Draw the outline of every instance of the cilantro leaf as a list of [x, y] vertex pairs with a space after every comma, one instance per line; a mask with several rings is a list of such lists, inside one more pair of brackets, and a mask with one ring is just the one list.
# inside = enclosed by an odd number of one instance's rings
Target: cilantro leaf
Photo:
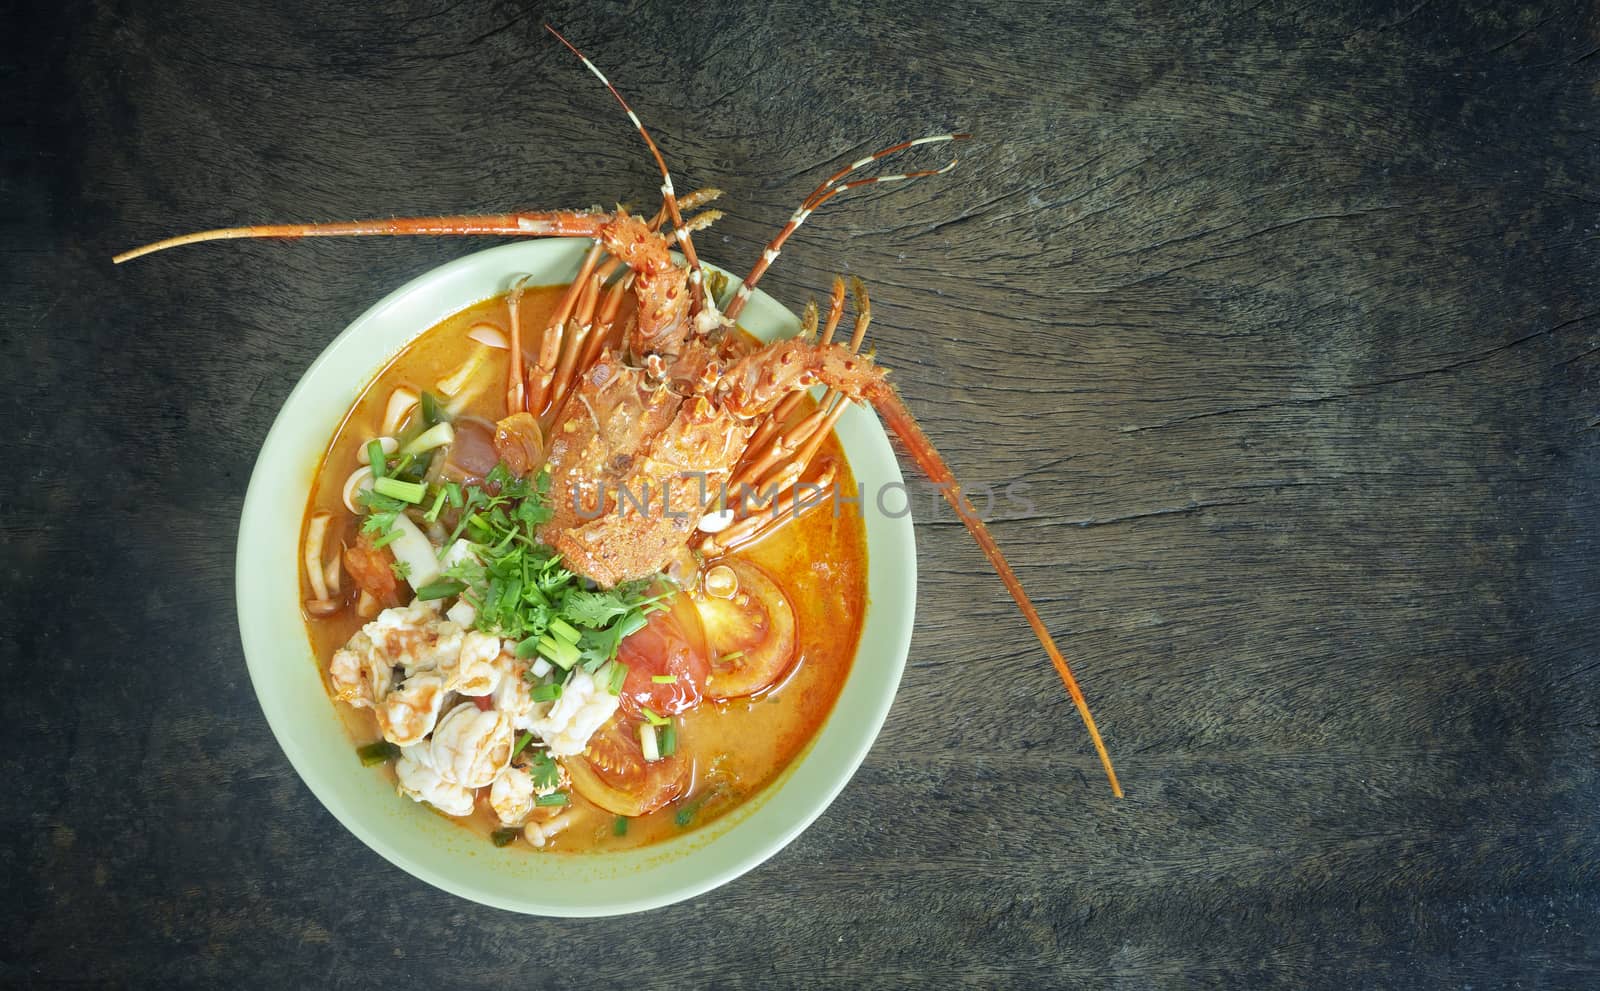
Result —
[[361, 532], [371, 534], [383, 534], [392, 528], [398, 515], [398, 512], [375, 512], [363, 519], [361, 526]]
[[529, 767], [533, 782], [536, 791], [543, 791], [556, 788], [560, 783], [560, 766], [548, 753], [543, 751], [533, 754]]
[[381, 494], [371, 489], [358, 492], [356, 496], [356, 501], [373, 512], [381, 512], [396, 513], [404, 510], [407, 506], [404, 502]]
[[484, 483], [453, 490], [448, 482], [435, 497], [435, 505], [459, 503], [456, 526], [445, 546], [449, 547], [466, 531], [472, 542], [472, 555], [444, 569], [442, 578], [465, 586], [462, 596], [476, 607], [474, 625], [482, 631], [525, 644], [536, 643], [557, 619], [569, 633], [576, 629], [579, 639], [574, 650], [590, 672], [616, 657], [621, 640], [644, 625], [644, 616], [660, 606], [661, 595], [652, 595], [654, 579], [628, 583], [609, 590], [585, 588], [588, 583], [562, 566], [561, 556], [537, 540], [537, 528], [553, 516], [548, 503], [550, 480], [547, 472], [519, 479], [501, 462], [485, 476]]
[[566, 593], [561, 604], [561, 614], [575, 625], [600, 628], [630, 611], [632, 605], [614, 591], [588, 591], [574, 587]]

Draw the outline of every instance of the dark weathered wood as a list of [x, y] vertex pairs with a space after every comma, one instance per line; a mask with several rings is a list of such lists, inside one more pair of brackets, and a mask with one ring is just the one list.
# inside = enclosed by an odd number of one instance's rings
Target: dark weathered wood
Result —
[[[1600, 21], [1588, 6], [1317, 3], [858, 5], [551, 7], [497, 1], [102, 3], [5, 13], [0, 266], [9, 483], [1, 493], [0, 776], [0, 981], [205, 985], [567, 986], [1582, 987], [1600, 970], [1597, 579], [1600, 145]], [[559, 24], [629, 93], [675, 166], [680, 186], [722, 185], [728, 217], [701, 241], [711, 260], [741, 267], [829, 166], [891, 139], [957, 126], [977, 132], [958, 170], [936, 183], [862, 191], [814, 218], [764, 284], [796, 307], [843, 268], [873, 285], [878, 352], [959, 473], [976, 482], [1026, 481], [1034, 511], [1003, 503], [995, 531], [1075, 660], [1129, 790], [1110, 799], [1076, 716], [1000, 586], [948, 513], [919, 501], [920, 620], [900, 698], [862, 771], [819, 822], [773, 861], [708, 897], [639, 918], [583, 922], [527, 920], [453, 899], [391, 868], [341, 829], [299, 782], [268, 735], [245, 674], [231, 601], [234, 529], [254, 451], [297, 376], [339, 328], [398, 283], [482, 244], [447, 240], [230, 244], [177, 251], [113, 271], [112, 252], [175, 231], [245, 222], [651, 201], [651, 166], [608, 96], [539, 27]]]

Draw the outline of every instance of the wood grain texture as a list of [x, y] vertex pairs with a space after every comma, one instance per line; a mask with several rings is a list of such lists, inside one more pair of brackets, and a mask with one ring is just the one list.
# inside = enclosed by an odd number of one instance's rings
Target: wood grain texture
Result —
[[[8, 984], [541, 987], [1593, 987], [1600, 978], [1600, 639], [1595, 560], [1600, 500], [1599, 16], [1586, 4], [1143, 2], [953, 5], [776, 2], [759, 8], [435, 0], [354, 4], [102, 0], [4, 13], [0, 290], [11, 483], [0, 492], [0, 649], [12, 688], [0, 694], [1, 982]], [[894, 139], [957, 127], [977, 132], [956, 172], [934, 183], [866, 189], [827, 208], [787, 249], [764, 287], [796, 308], [841, 269], [873, 286], [878, 353], [961, 477], [1027, 489], [998, 505], [994, 530], [1074, 660], [1129, 791], [1112, 801], [1070, 704], [979, 552], [925, 491], [917, 503], [921, 594], [910, 665], [883, 735], [840, 800], [790, 848], [716, 894], [637, 918], [580, 922], [525, 919], [453, 899], [395, 870], [341, 829], [300, 783], [269, 736], [246, 677], [231, 603], [234, 530], [254, 452], [299, 373], [350, 319], [406, 279], [483, 245], [459, 240], [241, 243], [186, 249], [113, 270], [112, 252], [176, 231], [242, 223], [651, 201], [657, 180], [623, 117], [540, 24], [555, 22], [612, 74], [656, 134], [683, 187], [721, 185], [728, 217], [700, 242], [711, 261], [742, 267], [830, 166]]]

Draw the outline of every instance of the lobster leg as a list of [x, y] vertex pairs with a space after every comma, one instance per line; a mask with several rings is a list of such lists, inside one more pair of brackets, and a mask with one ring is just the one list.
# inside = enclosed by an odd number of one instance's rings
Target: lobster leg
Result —
[[830, 500], [807, 497], [802, 498], [801, 489], [813, 494], [829, 490], [835, 481], [836, 467], [827, 462], [815, 477], [808, 479], [797, 478], [779, 491], [777, 485], [758, 511], [738, 520], [721, 533], [709, 535], [697, 547], [703, 555], [712, 558], [758, 542], [787, 525], [805, 516]]
[[510, 328], [510, 340], [506, 398], [507, 416], [525, 409], [526, 391], [520, 315], [520, 303], [528, 280], [528, 276], [521, 276], [514, 281], [507, 297], [507, 305]]
[[1004, 583], [1045, 650], [1086, 726], [1115, 796], [1120, 798], [1124, 795], [1109, 755], [1084, 696], [1066, 661], [1015, 574], [972, 504], [961, 490], [948, 466], [892, 386], [880, 379], [865, 389], [865, 397], [903, 443], [924, 473], [939, 487]]
[[[1124, 796], [1110, 758], [1084, 696], [1065, 659], [1013, 571], [972, 504], [961, 491], [949, 467], [886, 378], [887, 372], [866, 356], [860, 356], [838, 344], [823, 345], [792, 338], [771, 344], [737, 361], [724, 372], [718, 389], [722, 407], [737, 416], [756, 416], [775, 408], [790, 392], [823, 383], [845, 398], [869, 402], [901, 441], [928, 478], [938, 485], [1005, 585], [1044, 648], [1084, 722], [1116, 797]], [[801, 462], [793, 460], [784, 467], [798, 467]]]
[[541, 336], [526, 400], [526, 411], [537, 417], [541, 416], [558, 367], [558, 363], [568, 331], [567, 322], [585, 291], [590, 277], [603, 252], [603, 247], [598, 241], [585, 256], [576, 275], [548, 320]]
[[[754, 460], [753, 452], [763, 452], [768, 446], [768, 442], [788, 422], [800, 403], [804, 393], [797, 391], [784, 399], [773, 412], [768, 415], [752, 436], [747, 447], [746, 462]], [[825, 326], [818, 341], [819, 345], [825, 346], [830, 343], [842, 316], [845, 301], [846, 285], [843, 277], [835, 276], [830, 299], [830, 307]], [[803, 332], [800, 336], [810, 336]]]
[[151, 243], [113, 256], [113, 263], [120, 264], [148, 254], [183, 245], [217, 240], [263, 238], [297, 239], [307, 237], [352, 236], [421, 236], [454, 235], [599, 237], [603, 226], [613, 219], [612, 214], [569, 211], [539, 213], [382, 219], [318, 224], [281, 224], [217, 229], [187, 234]]
[[597, 271], [584, 280], [576, 307], [565, 328], [559, 361], [547, 393], [548, 401], [541, 428], [547, 432], [561, 411], [572, 384], [579, 371], [576, 363], [589, 338], [605, 331], [596, 329], [595, 312], [605, 275], [605, 271]]

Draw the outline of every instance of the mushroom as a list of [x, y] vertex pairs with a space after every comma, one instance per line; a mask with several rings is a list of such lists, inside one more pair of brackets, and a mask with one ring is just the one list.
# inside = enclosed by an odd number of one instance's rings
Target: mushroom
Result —
[[387, 436], [397, 436], [407, 417], [420, 401], [420, 395], [409, 389], [400, 386], [392, 392], [387, 404], [382, 426], [381, 434]]

